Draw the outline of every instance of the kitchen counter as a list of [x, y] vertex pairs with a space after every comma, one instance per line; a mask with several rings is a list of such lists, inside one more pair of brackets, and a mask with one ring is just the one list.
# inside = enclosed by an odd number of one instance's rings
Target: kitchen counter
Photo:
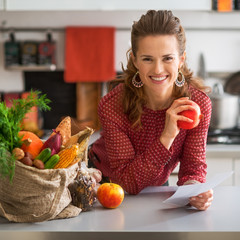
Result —
[[10, 223], [5, 219], [0, 217], [0, 231], [27, 232], [90, 232], [167, 232], [194, 232], [231, 231], [235, 232], [240, 231], [240, 223], [239, 219], [240, 213], [240, 206], [239, 202], [240, 196], [240, 187], [230, 187], [232, 186], [223, 187], [219, 186], [214, 189], [214, 200], [212, 206], [206, 211], [199, 211], [193, 208], [187, 207], [168, 209], [162, 202], [173, 194], [175, 189], [174, 187], [165, 187], [154, 187], [148, 188], [138, 195], [126, 195], [122, 205], [115, 209], [104, 209], [97, 201], [92, 210], [87, 212], [83, 212], [77, 217], [69, 219], [55, 220], [39, 223]]
[[[211, 157], [216, 158], [214, 157], [227, 158], [239, 158], [240, 160], [240, 145], [238, 144], [207, 144], [206, 152], [207, 156], [207, 157]], [[100, 131], [96, 132], [91, 136], [89, 143], [89, 145], [93, 143], [95, 141], [100, 137]]]
[[240, 159], [240, 145], [236, 144], [207, 144], [206, 153], [207, 158], [216, 158], [214, 157], [221, 158], [236, 158]]

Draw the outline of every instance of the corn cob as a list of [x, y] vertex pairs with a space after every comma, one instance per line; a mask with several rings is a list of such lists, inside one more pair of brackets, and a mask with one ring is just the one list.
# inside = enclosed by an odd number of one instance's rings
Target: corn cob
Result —
[[72, 145], [77, 143], [81, 143], [86, 139], [90, 137], [94, 131], [94, 130], [88, 127], [85, 127], [87, 128], [82, 131], [80, 131], [76, 134], [72, 136], [71, 137], [67, 142], [65, 145], [65, 147], [68, 147]]
[[84, 139], [79, 145], [78, 143], [78, 154], [75, 158], [69, 165], [70, 166], [78, 162], [83, 160], [85, 158], [85, 154], [88, 143], [89, 138]]
[[59, 157], [59, 162], [55, 165], [54, 169], [61, 168], [66, 168], [77, 158], [79, 151], [79, 145], [77, 144], [75, 144], [70, 147], [62, 150], [58, 153]]

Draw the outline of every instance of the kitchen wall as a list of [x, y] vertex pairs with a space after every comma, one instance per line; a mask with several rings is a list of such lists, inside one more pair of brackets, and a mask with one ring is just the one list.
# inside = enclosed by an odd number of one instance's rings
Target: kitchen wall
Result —
[[[222, 13], [207, 11], [174, 11], [174, 14], [180, 18], [186, 30], [187, 40], [187, 56], [188, 66], [197, 74], [199, 63], [199, 57], [201, 52], [204, 54], [207, 70], [213, 72], [235, 72], [240, 70], [240, 12]], [[130, 29], [133, 21], [138, 19], [146, 11], [50, 11], [42, 12], [38, 11], [26, 12], [22, 12], [0, 11], [0, 24], [4, 27], [18, 27], [25, 28], [29, 27], [58, 28], [65, 29], [63, 28], [70, 25], [97, 26], [116, 26], [116, 36], [115, 54], [116, 58], [115, 64], [117, 70], [121, 70], [121, 62], [126, 65], [126, 52], [130, 45]], [[0, 32], [0, 91], [22, 91], [24, 87], [23, 84], [23, 74], [19, 71], [6, 71], [4, 68], [3, 43], [9, 38], [8, 33], [4, 32]], [[57, 43], [57, 65], [58, 69], [64, 69], [64, 31], [53, 31], [53, 38]], [[17, 32], [15, 37], [19, 40], [45, 40], [45, 32]]]

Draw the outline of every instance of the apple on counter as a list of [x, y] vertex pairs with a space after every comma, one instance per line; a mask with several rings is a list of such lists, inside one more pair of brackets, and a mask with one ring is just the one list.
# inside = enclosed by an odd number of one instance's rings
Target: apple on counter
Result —
[[103, 207], [108, 208], [115, 208], [119, 206], [122, 202], [124, 198], [124, 192], [123, 188], [119, 185], [114, 183], [104, 183], [100, 185], [97, 191], [97, 198]]

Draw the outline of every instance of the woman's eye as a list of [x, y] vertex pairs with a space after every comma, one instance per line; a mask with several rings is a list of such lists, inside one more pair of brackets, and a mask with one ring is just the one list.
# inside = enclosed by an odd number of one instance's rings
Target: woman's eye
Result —
[[166, 56], [165, 61], [169, 62], [173, 60], [173, 57], [167, 57]]
[[150, 58], [143, 58], [143, 61], [148, 61], [146, 62], [151, 61], [153, 60]]

